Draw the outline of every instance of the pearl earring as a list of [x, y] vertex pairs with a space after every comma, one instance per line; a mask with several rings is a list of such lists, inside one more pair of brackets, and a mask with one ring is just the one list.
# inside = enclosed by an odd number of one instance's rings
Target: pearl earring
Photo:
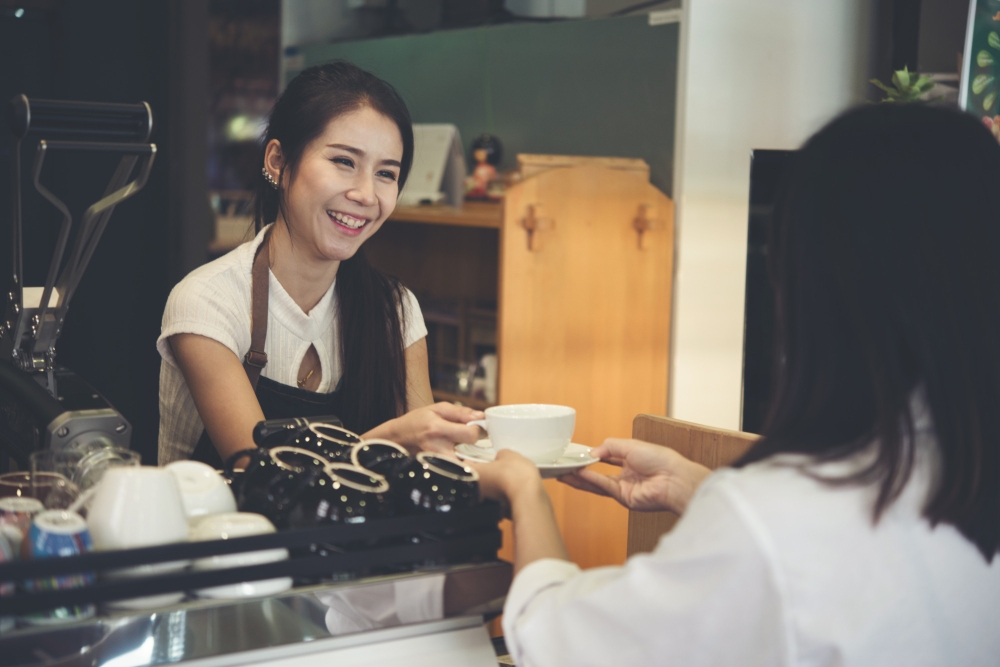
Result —
[[278, 183], [271, 174], [267, 171], [266, 167], [262, 167], [262, 174], [267, 182], [275, 189], [279, 188], [278, 187]]

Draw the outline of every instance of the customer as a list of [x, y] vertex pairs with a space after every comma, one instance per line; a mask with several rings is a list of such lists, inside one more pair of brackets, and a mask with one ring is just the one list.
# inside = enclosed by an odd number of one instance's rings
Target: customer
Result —
[[683, 517], [652, 553], [633, 557], [623, 566], [582, 571], [569, 561], [536, 468], [520, 455], [502, 450], [494, 464], [478, 464], [485, 495], [508, 502], [514, 526], [516, 576], [504, 609], [505, 639], [519, 667], [562, 665], [846, 665], [1000, 665], [1000, 313], [1000, 146], [973, 117], [938, 108], [884, 104], [851, 111], [817, 133], [798, 154], [777, 205], [769, 250], [777, 307], [777, 382], [765, 434], [734, 467], [712, 473], [669, 449], [635, 441], [609, 440], [593, 451], [604, 460], [623, 466], [621, 476], [605, 477], [588, 470], [566, 479], [571, 485], [612, 496], [631, 509], [683, 511]]
[[413, 161], [413, 132], [406, 105], [389, 84], [347, 62], [334, 62], [304, 70], [289, 84], [275, 105], [263, 140], [256, 191], [256, 238], [186, 276], [172, 291], [165, 310], [158, 348], [161, 354], [159, 463], [164, 464], [179, 458], [195, 458], [220, 468], [224, 459], [252, 445], [253, 426], [262, 419], [336, 415], [348, 429], [415, 447], [450, 449], [455, 442], [475, 442], [479, 429], [466, 423], [483, 413], [445, 403], [432, 405], [425, 339], [426, 329], [415, 297], [395, 280], [369, 265], [360, 247], [391, 215]]

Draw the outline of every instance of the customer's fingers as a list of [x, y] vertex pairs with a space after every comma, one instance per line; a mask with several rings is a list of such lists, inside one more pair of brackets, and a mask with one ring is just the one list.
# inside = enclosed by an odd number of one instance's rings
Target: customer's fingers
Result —
[[589, 455], [606, 463], [620, 466], [628, 455], [639, 443], [639, 441], [627, 439], [613, 438], [608, 438], [599, 446], [592, 449]]
[[597, 495], [608, 496], [602, 487], [596, 485], [585, 480], [575, 473], [572, 473], [558, 477], [559, 481], [571, 487]]
[[621, 503], [621, 491], [617, 476], [606, 476], [591, 470], [584, 469], [578, 471], [574, 474], [564, 476], [559, 479], [573, 487], [599, 495], [610, 497]]

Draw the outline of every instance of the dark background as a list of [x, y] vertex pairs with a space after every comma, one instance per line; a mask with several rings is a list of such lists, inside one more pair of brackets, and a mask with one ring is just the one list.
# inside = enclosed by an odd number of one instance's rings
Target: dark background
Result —
[[[129, 103], [148, 101], [154, 113], [153, 141], [159, 148], [146, 188], [117, 208], [70, 305], [65, 328], [57, 345], [57, 360], [91, 382], [134, 426], [132, 447], [143, 455], [144, 463], [155, 464], [158, 429], [158, 394], [159, 358], [154, 345], [169, 288], [193, 261], [182, 247], [179, 220], [185, 213], [185, 178], [197, 189], [204, 178], [204, 132], [189, 141], [191, 119], [199, 116], [178, 106], [185, 100], [185, 60], [184, 42], [201, 22], [186, 20], [183, 4], [158, 0], [49, 1], [0, 2], [0, 99], [4, 106], [17, 93], [31, 97]], [[41, 181], [68, 205], [76, 221], [86, 207], [100, 198], [118, 160], [95, 155], [53, 156], [48, 157]], [[25, 284], [43, 284], [53, 248], [59, 214], [34, 191], [29, 182], [22, 185]], [[0, 292], [8, 293], [11, 279], [11, 136], [5, 122], [0, 135]], [[22, 174], [34, 161], [35, 144], [22, 143]]]

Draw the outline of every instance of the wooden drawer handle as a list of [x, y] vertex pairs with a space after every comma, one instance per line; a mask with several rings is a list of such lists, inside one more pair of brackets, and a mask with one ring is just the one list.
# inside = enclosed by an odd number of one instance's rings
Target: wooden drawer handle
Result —
[[651, 216], [651, 212], [652, 206], [644, 204], [639, 206], [637, 215], [633, 220], [633, 229], [637, 232], [638, 240], [638, 249], [641, 250], [645, 249], [646, 245], [644, 241], [646, 232], [655, 231], [662, 228], [661, 222], [657, 219]]
[[535, 235], [535, 231], [547, 231], [555, 229], [555, 222], [552, 218], [537, 217], [536, 205], [529, 205], [525, 216], [521, 221], [522, 227], [526, 230], [527, 236], [527, 250], [532, 251], [539, 249], [538, 239]]

